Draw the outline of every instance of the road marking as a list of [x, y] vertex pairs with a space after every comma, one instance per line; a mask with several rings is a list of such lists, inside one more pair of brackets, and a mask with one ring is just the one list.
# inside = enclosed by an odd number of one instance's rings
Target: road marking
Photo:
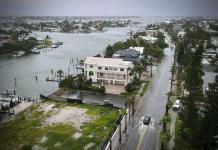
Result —
[[157, 84], [156, 90], [155, 91], [154, 96], [157, 96], [157, 94], [159, 91], [161, 80], [159, 80]]
[[146, 131], [144, 127], [142, 130], [142, 134], [141, 135], [138, 143], [137, 146], [136, 150], [140, 150], [140, 146], [141, 146], [144, 135]]

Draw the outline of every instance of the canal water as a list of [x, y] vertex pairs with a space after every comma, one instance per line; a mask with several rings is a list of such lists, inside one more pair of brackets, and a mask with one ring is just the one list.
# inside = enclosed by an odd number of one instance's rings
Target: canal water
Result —
[[[58, 48], [49, 48], [45, 49], [39, 54], [32, 55], [14, 58], [0, 59], [0, 92], [6, 92], [6, 89], [15, 89], [18, 95], [23, 97], [25, 96], [37, 98], [41, 94], [47, 95], [58, 88], [58, 83], [54, 82], [50, 82], [46, 81], [46, 77], [52, 77], [51, 69], [55, 72], [60, 69], [67, 73], [68, 71], [76, 73], [75, 69], [73, 69], [72, 60], [73, 59], [75, 64], [77, 59], [83, 59], [87, 56], [93, 56], [99, 53], [102, 54], [108, 44], [112, 44], [115, 42], [125, 40], [130, 36], [127, 33], [131, 30], [135, 30], [139, 28], [131, 27], [133, 28], [127, 27], [129, 28], [109, 28], [106, 32], [100, 33], [92, 33], [88, 34], [76, 33], [77, 34], [72, 33], [38, 32], [34, 31], [33, 33], [43, 37], [47, 35], [51, 37], [55, 41], [62, 41], [64, 44]], [[150, 18], [142, 20], [144, 26], [146, 23], [152, 23], [166, 20], [166, 18]], [[35, 76], [39, 79], [36, 82]], [[16, 79], [16, 85], [15, 82], [15, 77]]]

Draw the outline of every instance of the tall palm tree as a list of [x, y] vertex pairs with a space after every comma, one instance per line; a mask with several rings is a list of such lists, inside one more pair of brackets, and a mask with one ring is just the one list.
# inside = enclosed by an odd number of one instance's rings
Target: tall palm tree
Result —
[[132, 74], [134, 74], [134, 76], [138, 76], [140, 80], [141, 77], [141, 73], [142, 74], [144, 68], [142, 64], [135, 64], [133, 69], [131, 71]]
[[59, 77], [59, 81], [61, 81], [61, 78], [63, 74], [63, 71], [62, 70], [58, 70], [57, 73]]

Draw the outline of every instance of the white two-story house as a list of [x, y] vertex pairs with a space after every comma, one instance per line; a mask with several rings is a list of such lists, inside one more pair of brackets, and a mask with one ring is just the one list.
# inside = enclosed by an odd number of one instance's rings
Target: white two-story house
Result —
[[125, 61], [121, 59], [117, 58], [111, 58], [93, 57], [86, 57], [85, 61], [84, 62], [84, 72], [87, 77], [87, 79], [90, 79], [91, 78], [93, 82], [97, 82], [99, 80], [105, 82], [103, 83], [112, 84], [125, 85], [128, 83], [130, 83], [132, 77], [129, 75], [131, 68], [135, 67], [134, 66], [133, 63], [129, 61]]

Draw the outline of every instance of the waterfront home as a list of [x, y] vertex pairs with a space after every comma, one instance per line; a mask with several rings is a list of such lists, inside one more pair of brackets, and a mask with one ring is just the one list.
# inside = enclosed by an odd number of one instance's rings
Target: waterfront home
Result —
[[158, 40], [157, 39], [156, 37], [148, 36], [138, 36], [147, 42], [150, 43], [154, 43]]
[[133, 63], [129, 61], [125, 61], [122, 59], [95, 57], [86, 57], [85, 61], [84, 62], [84, 72], [88, 80], [89, 79], [91, 78], [93, 82], [97, 82], [98, 80], [108, 84], [111, 84], [124, 85], [129, 84], [132, 78], [129, 74], [132, 67], [133, 68], [134, 67]]
[[117, 51], [113, 54], [112, 58], [119, 58], [124, 60], [125, 61], [132, 61], [134, 63], [139, 63], [140, 61], [140, 52], [133, 49], [122, 49]]

